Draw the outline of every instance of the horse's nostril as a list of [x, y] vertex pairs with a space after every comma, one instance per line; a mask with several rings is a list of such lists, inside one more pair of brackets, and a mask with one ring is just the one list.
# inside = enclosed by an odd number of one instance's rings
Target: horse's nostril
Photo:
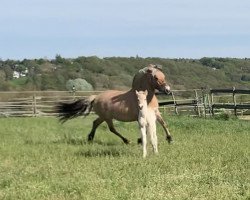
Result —
[[165, 92], [166, 94], [170, 94], [171, 93], [170, 86], [166, 85], [168, 86], [165, 86]]

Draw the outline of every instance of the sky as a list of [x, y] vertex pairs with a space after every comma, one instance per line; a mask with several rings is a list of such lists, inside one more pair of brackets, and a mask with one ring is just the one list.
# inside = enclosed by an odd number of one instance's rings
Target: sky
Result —
[[148, 0], [0, 0], [0, 60], [12, 59], [16, 60], [45, 58], [52, 59], [57, 55], [67, 58], [75, 58], [81, 56], [116, 57], [133, 57], [137, 56], [144, 57], [180, 58], [225, 57], [250, 58], [250, 0]]

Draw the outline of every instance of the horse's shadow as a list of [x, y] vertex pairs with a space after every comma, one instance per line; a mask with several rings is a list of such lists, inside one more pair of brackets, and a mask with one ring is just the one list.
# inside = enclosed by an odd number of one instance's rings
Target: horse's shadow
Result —
[[89, 158], [90, 157], [115, 157], [128, 156], [133, 154], [133, 150], [132, 152], [131, 147], [132, 146], [134, 145], [130, 145], [130, 147], [126, 145], [125, 144], [114, 141], [107, 142], [98, 140], [94, 140], [96, 141], [90, 143], [88, 142], [86, 143], [90, 146], [75, 153], [76, 156], [85, 157]]
[[116, 149], [112, 148], [110, 149], [95, 150], [93, 149], [89, 150], [85, 151], [87, 150], [82, 150], [75, 153], [76, 156], [83, 157], [88, 157], [86, 158], [95, 157], [119, 157], [123, 155], [124, 154], [123, 151], [120, 151]]
[[57, 144], [64, 144], [78, 146], [84, 146], [82, 149], [74, 153], [76, 156], [89, 158], [92, 157], [118, 157], [132, 154], [132, 153], [128, 147], [119, 141], [102, 141], [97, 139], [93, 141], [89, 142], [86, 138], [78, 137], [74, 137], [66, 135], [65, 136], [57, 139], [52, 142], [52, 143]]
[[87, 144], [87, 141], [83, 140], [85, 139], [77, 138], [62, 138], [52, 141], [52, 143], [57, 144], [62, 144], [77, 145], [83, 145]]
[[114, 141], [104, 142], [99, 140], [91, 141], [91, 142], [86, 140], [88, 139], [80, 138], [59, 138], [61, 139], [54, 140], [53, 143], [56, 144], [60, 144], [64, 143], [65, 145], [65, 143], [71, 145], [92, 145], [96, 144], [94, 145], [109, 146], [115, 146], [119, 145], [118, 143]]

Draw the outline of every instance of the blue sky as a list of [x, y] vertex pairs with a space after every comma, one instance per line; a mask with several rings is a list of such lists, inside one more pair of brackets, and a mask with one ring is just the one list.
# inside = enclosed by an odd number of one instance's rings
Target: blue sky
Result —
[[244, 0], [141, 0], [1, 0], [0, 15], [0, 59], [49, 58], [53, 58], [58, 54], [67, 58], [74, 58], [80, 56], [90, 56], [95, 55], [99, 57], [120, 56], [128, 57], [138, 55], [142, 57], [185, 58], [217, 57], [237, 57], [241, 58], [250, 57], [250, 0]]

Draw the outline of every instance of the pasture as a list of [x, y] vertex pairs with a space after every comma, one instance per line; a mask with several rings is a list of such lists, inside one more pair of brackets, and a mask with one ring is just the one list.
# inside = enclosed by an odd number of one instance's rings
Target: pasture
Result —
[[109, 132], [105, 123], [98, 128], [94, 142], [90, 144], [86, 139], [91, 127], [95, 115], [91, 115], [84, 119], [80, 118], [69, 121], [62, 125], [58, 123], [57, 119], [52, 117], [28, 118], [0, 118], [0, 199], [61, 199], [83, 199], [92, 200], [105, 199], [109, 200], [116, 199], [138, 200], [145, 199], [217, 199], [250, 199], [250, 122], [236, 119], [223, 120], [219, 119], [204, 119], [179, 116], [164, 116], [169, 125], [175, 143], [170, 145], [166, 142], [163, 130], [158, 124], [157, 133], [159, 141], [159, 155], [153, 155], [151, 146], [148, 146], [148, 157], [143, 160], [141, 146], [136, 144], [139, 132], [137, 123], [129, 123], [115, 122], [118, 131], [131, 140], [132, 144], [126, 145], [116, 136]]

